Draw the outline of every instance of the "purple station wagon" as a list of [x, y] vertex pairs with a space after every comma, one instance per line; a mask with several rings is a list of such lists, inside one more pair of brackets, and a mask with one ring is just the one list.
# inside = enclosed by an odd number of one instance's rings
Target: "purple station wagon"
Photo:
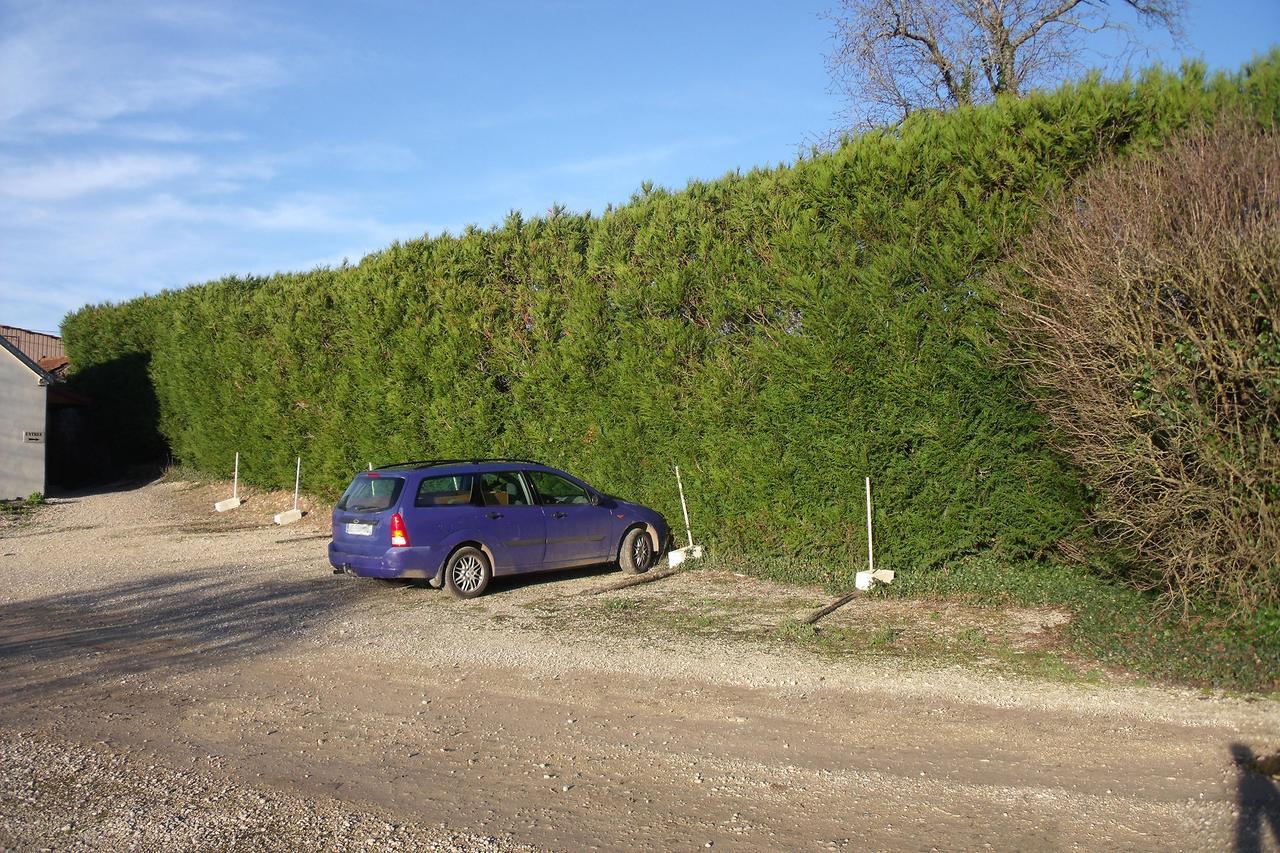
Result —
[[645, 572], [669, 543], [669, 527], [659, 512], [606, 495], [562, 471], [527, 460], [490, 459], [412, 462], [383, 467], [356, 476], [333, 511], [333, 536], [328, 557], [335, 571], [366, 577], [425, 579], [463, 599], [483, 594], [492, 577], [615, 562], [626, 572]]

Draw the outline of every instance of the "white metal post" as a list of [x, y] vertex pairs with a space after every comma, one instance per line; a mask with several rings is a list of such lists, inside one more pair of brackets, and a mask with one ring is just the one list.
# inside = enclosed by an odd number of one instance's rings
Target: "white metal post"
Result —
[[675, 468], [683, 517], [686, 528], [686, 532], [690, 549], [694, 545], [688, 513], [683, 490], [682, 482], [678, 466], [678, 464]]
[[235, 457], [233, 473], [233, 497], [214, 503], [214, 510], [219, 513], [237, 508], [242, 504], [238, 496], [238, 482], [239, 454], [237, 450]]
[[298, 504], [300, 481], [300, 458], [298, 456], [295, 479], [295, 490], [293, 506], [294, 511], [298, 509]]
[[865, 481], [866, 485], [867, 530], [868, 540], [868, 562], [869, 566], [868, 571], [874, 572], [873, 540], [872, 529], [872, 512], [871, 485], [869, 476], [867, 476]]

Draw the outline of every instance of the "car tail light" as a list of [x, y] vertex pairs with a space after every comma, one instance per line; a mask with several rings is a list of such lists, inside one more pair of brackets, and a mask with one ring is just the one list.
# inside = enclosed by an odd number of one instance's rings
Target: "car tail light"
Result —
[[391, 518], [390, 526], [391, 528], [391, 542], [392, 546], [402, 547], [410, 545], [403, 519], [399, 513], [394, 513]]

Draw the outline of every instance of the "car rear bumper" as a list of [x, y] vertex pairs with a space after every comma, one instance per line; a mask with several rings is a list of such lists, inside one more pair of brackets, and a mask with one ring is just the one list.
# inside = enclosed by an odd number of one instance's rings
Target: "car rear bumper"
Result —
[[335, 543], [330, 542], [328, 549], [329, 564], [335, 568], [355, 576], [388, 579], [400, 578], [413, 579], [434, 579], [439, 572], [439, 566], [431, 566], [431, 561], [430, 548], [388, 548], [383, 554], [371, 555], [341, 550]]

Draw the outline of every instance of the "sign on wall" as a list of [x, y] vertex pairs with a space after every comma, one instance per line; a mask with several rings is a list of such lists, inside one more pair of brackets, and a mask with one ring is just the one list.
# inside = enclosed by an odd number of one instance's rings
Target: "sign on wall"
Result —
[[44, 443], [44, 435], [43, 431], [24, 431], [23, 436], [24, 443]]

